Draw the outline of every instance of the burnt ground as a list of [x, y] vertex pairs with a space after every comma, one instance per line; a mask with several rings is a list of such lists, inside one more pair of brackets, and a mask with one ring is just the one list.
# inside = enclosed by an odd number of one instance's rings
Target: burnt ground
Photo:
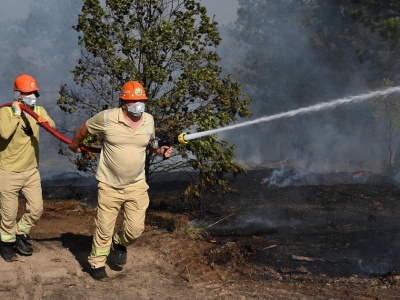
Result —
[[[20, 257], [19, 262], [7, 263], [0, 261], [0, 299], [93, 299], [349, 299], [400, 299], [400, 204], [400, 189], [382, 177], [359, 173], [350, 174], [310, 175], [306, 178], [291, 177], [290, 186], [272, 176], [269, 170], [257, 170], [231, 180], [238, 192], [219, 197], [208, 195], [205, 199], [205, 210], [193, 211], [178, 196], [188, 182], [181, 176], [171, 177], [167, 180], [150, 183], [151, 204], [147, 214], [146, 229], [142, 237], [128, 248], [128, 265], [122, 270], [118, 270], [109, 262], [107, 268], [109, 278], [101, 282], [94, 281], [87, 273], [86, 259], [90, 251], [93, 228], [95, 188], [71, 185], [59, 187], [44, 184], [45, 212], [40, 223], [32, 231], [31, 235], [35, 253], [30, 257]], [[311, 182], [319, 185], [302, 185]]]

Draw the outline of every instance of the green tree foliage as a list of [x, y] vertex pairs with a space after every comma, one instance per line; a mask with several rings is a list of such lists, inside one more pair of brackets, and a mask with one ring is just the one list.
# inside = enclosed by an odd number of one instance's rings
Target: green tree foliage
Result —
[[[241, 86], [228, 76], [221, 78], [221, 69], [218, 65], [220, 59], [215, 50], [221, 40], [217, 27], [217, 23], [208, 17], [206, 9], [196, 0], [107, 0], [103, 7], [98, 0], [84, 0], [82, 10], [75, 29], [80, 35], [81, 57], [73, 72], [75, 82], [82, 88], [75, 90], [63, 85], [60, 90], [59, 108], [68, 113], [83, 112], [89, 117], [102, 110], [104, 105], [111, 107], [118, 107], [118, 94], [123, 84], [129, 80], [137, 80], [143, 84], [150, 100], [146, 104], [146, 110], [154, 116], [157, 132], [169, 138], [186, 131], [202, 131], [222, 127], [237, 121], [238, 117], [248, 117], [252, 115], [247, 107], [251, 101], [241, 94]], [[213, 192], [230, 190], [225, 174], [234, 175], [245, 172], [245, 168], [237, 163], [233, 162], [235, 146], [220, 140], [212, 135], [177, 147], [178, 154], [168, 161], [164, 162], [149, 153], [147, 157], [148, 178], [160, 172], [179, 170], [193, 170], [200, 176], [186, 191], [185, 196], [199, 198], [204, 189]], [[79, 169], [87, 171], [93, 168], [97, 158], [93, 155], [84, 155], [75, 159]], [[86, 142], [95, 145], [101, 145], [101, 137], [89, 136]]]

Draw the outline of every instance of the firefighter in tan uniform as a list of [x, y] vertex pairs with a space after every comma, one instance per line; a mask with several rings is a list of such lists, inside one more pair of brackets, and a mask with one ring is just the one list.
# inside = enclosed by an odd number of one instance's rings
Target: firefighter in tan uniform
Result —
[[[80, 152], [79, 145], [87, 134], [104, 133], [104, 140], [96, 174], [96, 178], [99, 182], [98, 187], [98, 202], [96, 220], [96, 228], [93, 239], [91, 253], [88, 259], [90, 266], [90, 274], [95, 279], [101, 279], [107, 276], [105, 269], [106, 260], [111, 250], [111, 256], [115, 264], [120, 267], [126, 264], [127, 256], [126, 247], [141, 235], [144, 230], [145, 213], [149, 204], [148, 187], [145, 177], [145, 167], [146, 151], [150, 142], [155, 136], [154, 120], [152, 116], [145, 112], [145, 103], [148, 99], [142, 85], [136, 81], [129, 81], [124, 85], [120, 94], [120, 104], [118, 108], [102, 111], [83, 123], [75, 135], [69, 147], [73, 152]], [[151, 149], [152, 152], [160, 156], [170, 157], [173, 152], [172, 147], [164, 146], [158, 149]], [[122, 228], [114, 234], [116, 218], [122, 208], [124, 216]]]
[[[40, 174], [38, 170], [39, 160], [39, 123], [48, 122], [55, 129], [55, 124], [43, 107], [35, 105], [39, 94], [39, 88], [35, 79], [24, 73], [16, 78], [14, 84], [14, 100], [12, 106], [0, 108], [0, 187], [1, 221], [0, 225], [1, 247], [1, 256], [7, 261], [17, 260], [16, 250], [23, 255], [31, 255], [33, 251], [28, 235], [31, 229], [39, 220], [43, 212], [43, 204]], [[23, 193], [26, 199], [26, 212], [17, 223], [18, 200], [19, 192]], [[39, 115], [38, 121], [20, 109], [22, 105], [28, 106]]]

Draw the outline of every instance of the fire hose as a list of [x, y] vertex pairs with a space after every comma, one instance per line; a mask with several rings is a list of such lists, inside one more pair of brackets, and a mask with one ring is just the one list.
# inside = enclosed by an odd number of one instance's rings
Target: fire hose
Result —
[[[39, 123], [39, 125], [43, 127], [43, 128], [62, 142], [67, 144], [67, 145], [71, 143], [71, 140], [63, 135], [55, 129], [50, 126], [48, 122], [43, 122], [45, 123]], [[78, 146], [82, 151], [87, 152], [101, 153], [101, 148], [92, 147], [83, 145]], [[39, 116], [33, 111], [33, 110], [28, 107], [24, 105], [20, 105], [21, 109], [30, 115], [37, 121]], [[12, 107], [12, 103], [7, 103], [5, 104], [0, 106], [0, 108], [8, 106], [8, 107]]]
[[[156, 139], [152, 141], [151, 145], [155, 150], [163, 146], [169, 146], [180, 143], [181, 144], [186, 144], [184, 137], [187, 133], [182, 133], [170, 139]], [[71, 143], [71, 140], [63, 135], [55, 129], [50, 126], [48, 122], [40, 123], [38, 124], [43, 127], [43, 128], [62, 142], [68, 145]], [[93, 147], [82, 145], [78, 146], [82, 151], [87, 152], [101, 153], [101, 148]], [[38, 115], [31, 109], [25, 105], [21, 105], [21, 109], [30, 115], [36, 120], [38, 120]], [[13, 103], [7, 103], [0, 106], [0, 108], [5, 107], [11, 107]]]
[[[380, 90], [356, 96], [342, 98], [330, 102], [320, 103], [315, 105], [269, 116], [263, 117], [257, 119], [242, 123], [210, 130], [188, 134], [182, 133], [169, 139], [167, 138], [157, 138], [151, 141], [151, 145], [155, 150], [163, 146], [171, 146], [175, 144], [185, 144], [190, 140], [218, 133], [219, 132], [238, 128], [262, 122], [266, 122], [286, 117], [291, 117], [304, 114], [310, 112], [318, 111], [324, 109], [333, 108], [339, 105], [354, 102], [358, 102], [378, 96], [383, 96], [400, 91], [400, 87], [394, 87], [383, 90]], [[54, 129], [47, 123], [40, 123], [41, 126], [61, 141], [70, 145], [71, 140], [65, 137], [60, 133]], [[81, 151], [99, 153], [102, 148], [91, 147], [80, 145]], [[28, 113], [37, 120], [39, 116], [32, 110], [25, 106], [21, 106], [21, 109]], [[1, 106], [0, 107], [8, 106], [12, 106], [12, 103], [8, 103]]]

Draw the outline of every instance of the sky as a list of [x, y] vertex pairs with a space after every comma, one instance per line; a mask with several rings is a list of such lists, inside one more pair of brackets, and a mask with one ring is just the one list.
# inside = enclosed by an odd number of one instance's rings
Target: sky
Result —
[[[201, 0], [201, 3], [206, 6], [211, 18], [214, 14], [216, 19], [220, 25], [224, 25], [235, 20], [236, 16], [236, 12], [239, 5], [237, 0]], [[14, 0], [12, 1], [2, 1], [0, 12], [0, 19], [4, 20], [11, 19], [22, 18], [26, 18], [29, 12], [31, 3], [35, 0]]]
[[3, 20], [11, 20], [21, 18], [26, 18], [29, 12], [31, 4], [34, 0], [15, 0], [11, 1], [2, 1], [1, 5], [0, 14], [0, 18]]
[[219, 25], [225, 25], [236, 20], [236, 15], [239, 4], [237, 0], [201, 0], [201, 1], [207, 8], [208, 12], [211, 17], [215, 14], [215, 19], [218, 21]]

